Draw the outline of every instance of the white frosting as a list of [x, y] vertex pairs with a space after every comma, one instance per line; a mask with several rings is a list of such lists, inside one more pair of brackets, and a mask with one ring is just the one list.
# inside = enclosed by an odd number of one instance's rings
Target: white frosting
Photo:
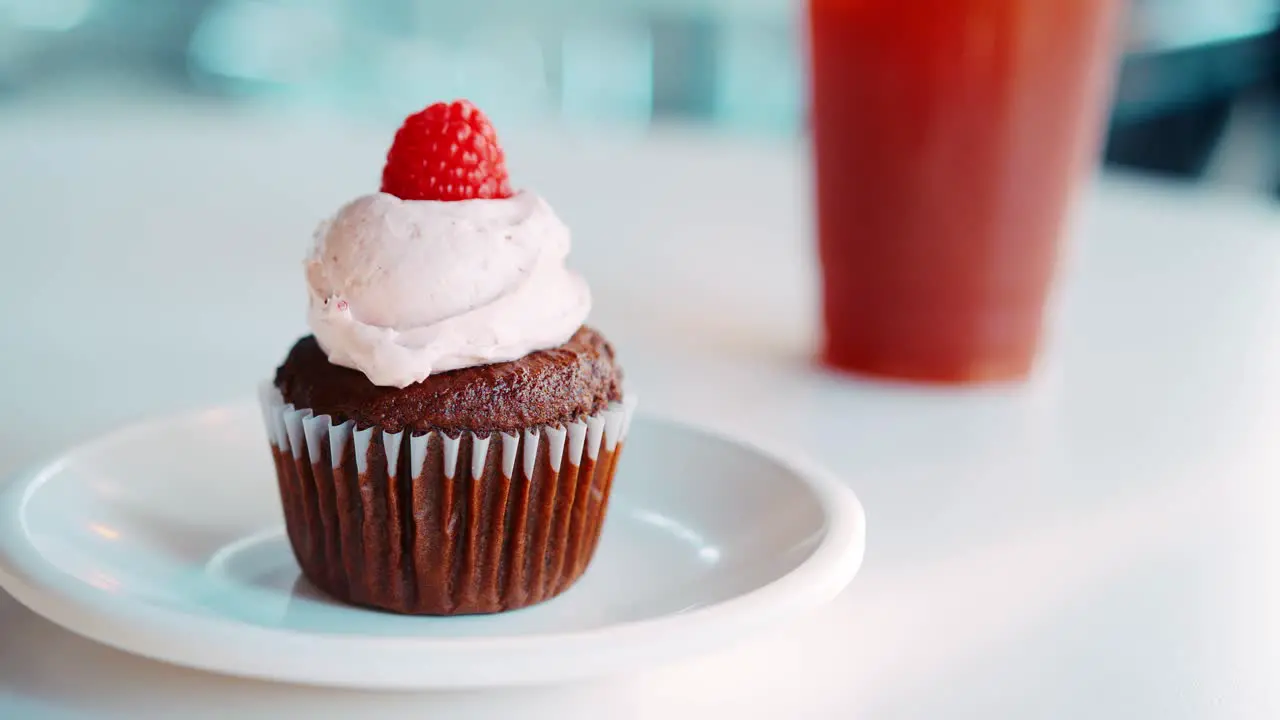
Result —
[[541, 197], [523, 191], [508, 199], [442, 202], [405, 200], [381, 192], [351, 201], [317, 230], [314, 249], [305, 266], [310, 295], [309, 324], [331, 363], [362, 371], [375, 385], [403, 387], [442, 371], [511, 360], [566, 342], [585, 321], [592, 303], [586, 282], [564, 265], [571, 246], [569, 230]]

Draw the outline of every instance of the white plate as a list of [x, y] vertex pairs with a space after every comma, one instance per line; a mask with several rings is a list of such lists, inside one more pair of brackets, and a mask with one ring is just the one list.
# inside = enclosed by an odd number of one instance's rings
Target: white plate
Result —
[[564, 595], [532, 608], [498, 615], [449, 618], [404, 617], [336, 605], [302, 581], [286, 540], [269, 450], [256, 405], [243, 404], [137, 425], [80, 447], [33, 473], [17, 477], [0, 491], [0, 584], [30, 609], [79, 634], [139, 655], [216, 672], [301, 683], [370, 688], [451, 688], [551, 683], [629, 671], [723, 646], [751, 630], [829, 601], [855, 576], [864, 552], [864, 516], [855, 495], [826, 473], [798, 459], [772, 456], [748, 444], [673, 422], [640, 416], [630, 431], [597, 555], [585, 576]]

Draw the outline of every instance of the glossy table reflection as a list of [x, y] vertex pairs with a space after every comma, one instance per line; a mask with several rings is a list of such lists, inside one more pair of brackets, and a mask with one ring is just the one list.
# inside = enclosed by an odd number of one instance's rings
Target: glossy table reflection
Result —
[[[496, 694], [380, 695], [312, 690], [220, 678], [140, 660], [79, 640], [0, 599], [0, 718], [245, 717], [489, 717], [504, 711], [527, 717], [609, 717], [666, 718], [1028, 717], [1043, 718], [1271, 718], [1280, 714], [1280, 619], [1280, 488], [1280, 211], [1253, 201], [1113, 178], [1096, 185], [1078, 225], [1054, 346], [1040, 376], [1029, 387], [952, 392], [853, 381], [812, 366], [814, 292], [805, 162], [800, 144], [753, 144], [664, 129], [643, 140], [507, 131], [514, 176], [548, 196], [575, 230], [575, 258], [597, 293], [596, 322], [612, 334], [647, 405], [800, 444], [848, 479], [868, 508], [870, 545], [863, 573], [835, 605], [717, 656], [599, 685]], [[0, 379], [0, 470], [8, 472], [126, 419], [243, 396], [269, 371], [304, 324], [300, 260], [316, 219], [375, 182], [388, 131], [164, 107], [51, 109], [0, 116], [0, 233], [9, 256], [0, 265], [0, 339], [6, 371]]]

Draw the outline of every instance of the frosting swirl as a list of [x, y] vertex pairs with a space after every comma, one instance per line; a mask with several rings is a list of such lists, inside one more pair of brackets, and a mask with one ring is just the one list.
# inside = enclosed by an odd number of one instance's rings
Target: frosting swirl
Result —
[[378, 193], [354, 199], [317, 230], [314, 248], [305, 265], [310, 297], [308, 322], [330, 363], [362, 371], [374, 385], [404, 388], [435, 373], [471, 366], [510, 361], [566, 342], [585, 321], [592, 302], [586, 282], [564, 265], [571, 246], [569, 230], [540, 196], [523, 191], [510, 198], [457, 201], [402, 200], [390, 194]]

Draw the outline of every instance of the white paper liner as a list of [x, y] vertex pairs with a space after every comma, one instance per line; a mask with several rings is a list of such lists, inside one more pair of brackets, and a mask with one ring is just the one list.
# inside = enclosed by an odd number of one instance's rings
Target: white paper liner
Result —
[[[269, 439], [274, 446], [300, 459], [305, 451], [313, 462], [319, 462], [321, 443], [327, 441], [334, 467], [344, 455], [347, 444], [356, 440], [355, 455], [360, 471], [364, 470], [373, 429], [353, 430], [355, 424], [349, 420], [334, 426], [329, 415], [315, 416], [311, 409], [298, 409], [284, 401], [279, 390], [269, 380], [260, 385], [259, 397]], [[559, 472], [563, 457], [576, 465], [581, 464], [584, 451], [591, 460], [597, 459], [601, 446], [610, 451], [625, 439], [637, 403], [634, 396], [628, 395], [622, 402], [612, 403], [605, 411], [565, 426], [545, 426], [522, 431], [525, 444], [537, 443], [542, 433], [546, 433], [556, 451], [550, 453], [552, 468]], [[501, 440], [504, 475], [514, 478], [514, 465], [522, 434], [494, 433], [484, 436], [471, 433], [473, 451], [471, 460], [472, 476], [480, 475], [487, 456], [489, 443], [496, 436]], [[414, 475], [421, 471], [429, 442], [440, 442], [443, 446], [447, 474], [449, 468], [456, 468], [460, 440], [438, 430], [421, 435], [410, 435]], [[381, 432], [388, 468], [396, 468], [404, 433]], [[526, 454], [522, 468], [525, 477], [532, 477], [536, 454]], [[567, 455], [561, 453], [567, 435], [569, 447]]]
[[491, 612], [532, 604], [560, 593], [580, 575], [595, 550], [620, 444], [624, 443], [637, 401], [630, 395], [599, 413], [568, 425], [534, 427], [517, 432], [453, 437], [439, 430], [421, 434], [355, 428], [351, 421], [334, 424], [331, 417], [285, 403], [272, 382], [261, 386], [260, 399], [269, 440], [274, 449], [289, 535], [300, 564], [312, 582], [341, 600], [401, 612], [432, 614]]

